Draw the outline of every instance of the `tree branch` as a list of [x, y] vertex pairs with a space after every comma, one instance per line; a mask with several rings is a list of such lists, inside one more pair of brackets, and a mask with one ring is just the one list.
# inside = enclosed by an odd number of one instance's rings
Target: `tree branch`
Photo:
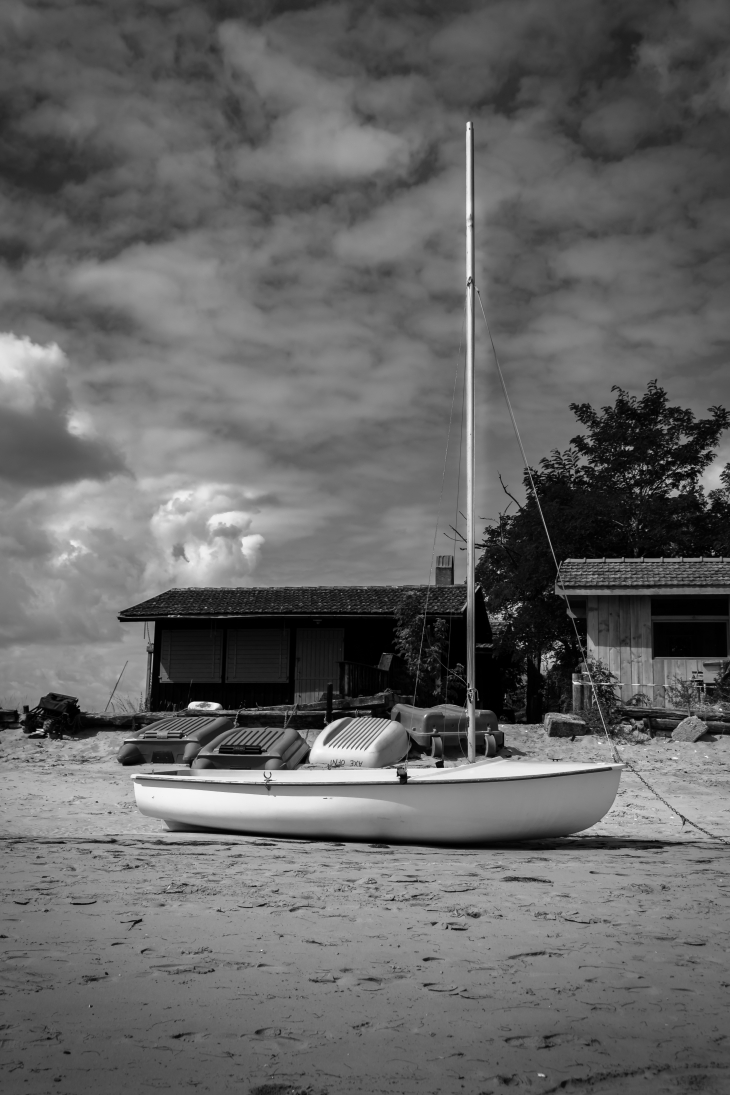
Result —
[[500, 473], [499, 478], [500, 483], [505, 494], [513, 501], [520, 511], [523, 511], [523, 507], [505, 485], [502, 478]]

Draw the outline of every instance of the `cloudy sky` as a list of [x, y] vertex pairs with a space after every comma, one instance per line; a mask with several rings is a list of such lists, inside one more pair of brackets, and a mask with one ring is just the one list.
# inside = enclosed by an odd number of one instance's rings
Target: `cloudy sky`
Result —
[[[566, 443], [575, 431], [569, 401], [606, 403], [613, 383], [638, 393], [656, 376], [675, 400], [701, 411], [728, 398], [730, 239], [730, 8], [725, 0], [399, 0], [313, 0], [4, 0], [0, 8], [0, 567], [0, 700], [33, 703], [47, 688], [79, 695], [85, 707], [103, 706], [124, 660], [131, 659], [120, 692], [138, 695], [145, 665], [143, 629], [118, 624], [117, 611], [171, 586], [427, 582], [452, 400], [454, 421], [440, 521], [454, 520], [461, 406], [458, 372], [463, 319], [464, 122], [471, 118], [476, 130], [478, 277], [531, 461]], [[479, 513], [492, 517], [502, 505], [498, 473], [514, 488], [522, 472], [482, 339], [479, 351]]]

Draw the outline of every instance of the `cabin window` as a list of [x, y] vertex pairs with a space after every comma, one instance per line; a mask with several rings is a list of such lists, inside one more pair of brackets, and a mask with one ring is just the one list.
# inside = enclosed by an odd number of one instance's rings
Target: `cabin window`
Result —
[[287, 683], [289, 679], [289, 668], [290, 634], [288, 629], [228, 629], [227, 636], [226, 681], [233, 683]]
[[698, 595], [696, 596], [655, 596], [651, 598], [651, 613], [653, 617], [728, 617], [728, 596], [716, 596]]
[[658, 658], [694, 658], [727, 657], [727, 623], [723, 621], [654, 621], [653, 626], [653, 657]]
[[161, 640], [160, 681], [172, 683], [217, 683], [221, 682], [222, 664], [222, 636], [219, 630], [182, 630], [163, 630]]

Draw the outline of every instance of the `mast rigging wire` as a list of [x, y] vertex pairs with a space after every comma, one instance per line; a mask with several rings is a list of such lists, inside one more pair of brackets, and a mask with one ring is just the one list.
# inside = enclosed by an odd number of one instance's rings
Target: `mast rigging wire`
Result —
[[458, 377], [460, 365], [466, 318], [466, 298], [465, 300], [461, 334], [457, 354], [447, 435], [440, 488], [434, 532], [426, 597], [423, 613], [423, 620], [413, 697], [413, 706], [415, 707], [417, 691], [419, 681], [421, 661], [427, 623], [427, 614], [435, 556], [435, 548], [441, 514], [449, 447]]

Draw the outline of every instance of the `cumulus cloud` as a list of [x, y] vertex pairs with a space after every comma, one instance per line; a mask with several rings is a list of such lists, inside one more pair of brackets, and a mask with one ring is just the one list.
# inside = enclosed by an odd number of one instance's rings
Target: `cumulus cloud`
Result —
[[66, 364], [65, 357], [57, 345], [37, 346], [27, 338], [17, 338], [12, 334], [0, 334], [0, 382], [4, 407], [14, 412], [29, 415], [38, 410], [51, 410], [68, 402], [68, 391], [62, 371]]
[[147, 576], [148, 585], [155, 580], [167, 585], [198, 586], [233, 585], [246, 584], [256, 565], [265, 537], [250, 531], [255, 513], [241, 507], [252, 503], [240, 491], [222, 486], [205, 484], [189, 490], [180, 490], [158, 507], [151, 519], [151, 531], [160, 556], [150, 564]]
[[290, 542], [300, 542], [318, 531], [328, 504], [318, 496], [312, 480], [300, 474], [292, 483], [270, 479], [271, 491], [247, 490], [236, 484], [186, 483], [180, 475], [153, 477], [140, 481], [121, 476], [107, 483], [90, 480], [32, 491], [0, 502], [0, 549], [4, 564], [0, 572], [0, 646], [7, 648], [31, 644], [118, 643], [125, 631], [116, 619], [119, 610], [172, 586], [252, 584], [263, 544], [273, 540], [273, 556]]

